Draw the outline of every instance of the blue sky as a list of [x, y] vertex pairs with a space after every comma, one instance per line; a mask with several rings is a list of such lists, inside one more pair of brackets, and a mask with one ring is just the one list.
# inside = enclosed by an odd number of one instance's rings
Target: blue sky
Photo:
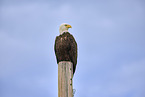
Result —
[[62, 0], [58, 1], [40, 0], [2, 0], [0, 4], [0, 97], [57, 97], [58, 93], [57, 82], [57, 67], [54, 49], [54, 44], [55, 38], [59, 33], [59, 27], [61, 23], [69, 23], [73, 28], [68, 30], [73, 34], [78, 44], [78, 62], [76, 71], [73, 80], [73, 85], [76, 90], [75, 97], [145, 97], [145, 34], [145, 1], [141, 0], [78, 0], [69, 1]]

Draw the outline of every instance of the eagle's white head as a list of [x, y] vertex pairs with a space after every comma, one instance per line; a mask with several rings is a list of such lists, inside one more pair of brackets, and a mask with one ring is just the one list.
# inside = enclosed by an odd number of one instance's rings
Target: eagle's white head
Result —
[[59, 29], [59, 33], [62, 34], [65, 32], [68, 32], [68, 29], [71, 28], [72, 28], [72, 26], [66, 23], [62, 23], [64, 24], [61, 24]]

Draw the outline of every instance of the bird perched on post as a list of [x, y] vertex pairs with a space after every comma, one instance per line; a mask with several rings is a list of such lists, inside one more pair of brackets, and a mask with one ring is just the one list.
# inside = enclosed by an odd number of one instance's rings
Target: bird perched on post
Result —
[[57, 62], [58, 63], [62, 61], [69, 61], [73, 63], [73, 75], [74, 73], [76, 68], [77, 60], [77, 44], [74, 38], [68, 31], [69, 28], [72, 28], [71, 25], [64, 23], [60, 25], [59, 31], [60, 35], [56, 37], [55, 41], [55, 45], [54, 48], [56, 56]]

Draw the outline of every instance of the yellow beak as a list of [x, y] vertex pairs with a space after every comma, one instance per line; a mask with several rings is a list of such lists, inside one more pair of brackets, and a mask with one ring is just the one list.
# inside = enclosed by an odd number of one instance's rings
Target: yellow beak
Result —
[[68, 28], [72, 28], [72, 26], [70, 25], [65, 26]]

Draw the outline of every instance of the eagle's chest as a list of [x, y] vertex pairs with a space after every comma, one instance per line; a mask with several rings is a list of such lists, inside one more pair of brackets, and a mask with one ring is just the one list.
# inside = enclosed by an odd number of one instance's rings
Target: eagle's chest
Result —
[[61, 45], [65, 45], [69, 42], [67, 37], [61, 37], [60, 40]]
[[60, 40], [60, 45], [59, 46], [60, 50], [68, 50], [70, 47], [69, 42], [69, 38], [68, 40], [67, 36], [63, 37], [61, 37]]
[[67, 41], [67, 37], [65, 36], [66, 37], [61, 37], [60, 40], [62, 42], [66, 42]]

